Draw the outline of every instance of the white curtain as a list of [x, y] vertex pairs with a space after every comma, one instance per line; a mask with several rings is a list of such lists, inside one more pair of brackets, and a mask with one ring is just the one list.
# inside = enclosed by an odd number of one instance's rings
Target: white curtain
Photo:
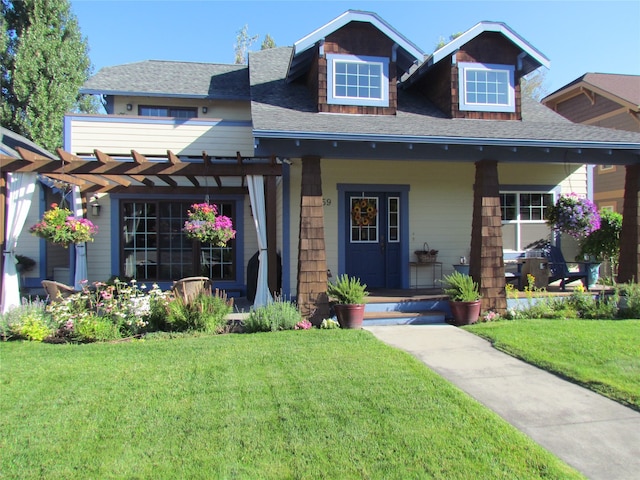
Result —
[[[6, 231], [6, 249], [3, 253], [4, 261], [0, 307], [2, 313], [6, 313], [10, 309], [20, 304], [19, 280], [16, 268], [16, 257], [15, 250], [30, 208], [37, 178], [36, 173], [7, 173]], [[5, 207], [1, 204], [0, 209]]]
[[[82, 281], [87, 279], [88, 274], [87, 271], [86, 243], [82, 241], [82, 243], [75, 244], [75, 263], [74, 286], [76, 290], [82, 290]], [[75, 217], [79, 218], [83, 218], [83, 210], [82, 199], [79, 187], [75, 185], [73, 185], [72, 192], [73, 212]]]
[[264, 180], [262, 175], [248, 175], [247, 180], [249, 191], [250, 200], [252, 208], [254, 222], [256, 230], [259, 249], [259, 263], [256, 293], [253, 306], [256, 308], [273, 301], [268, 285], [268, 264], [267, 247], [266, 224], [265, 202], [264, 189]]

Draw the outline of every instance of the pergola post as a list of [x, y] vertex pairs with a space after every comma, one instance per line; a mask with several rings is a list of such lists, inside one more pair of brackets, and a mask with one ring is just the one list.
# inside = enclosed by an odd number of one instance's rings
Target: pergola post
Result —
[[327, 270], [324, 231], [324, 217], [322, 197], [322, 183], [320, 163], [320, 156], [303, 156], [302, 162], [301, 196], [298, 257], [297, 296], [297, 303], [302, 315], [316, 325], [329, 316], [329, 306], [327, 292]]
[[501, 213], [497, 161], [489, 160], [483, 160], [475, 163], [476, 168], [471, 239], [470, 274], [479, 284], [482, 297], [482, 311], [494, 310], [502, 315], [506, 312], [506, 302]]
[[276, 211], [277, 207], [276, 194], [276, 176], [265, 176], [265, 193], [267, 242], [268, 280], [269, 291], [275, 296], [279, 294], [278, 287], [278, 272], [279, 268], [277, 256], [277, 218]]
[[640, 280], [640, 189], [640, 164], [626, 165], [624, 200], [623, 207], [623, 221], [621, 235], [618, 277], [618, 283], [637, 282]]

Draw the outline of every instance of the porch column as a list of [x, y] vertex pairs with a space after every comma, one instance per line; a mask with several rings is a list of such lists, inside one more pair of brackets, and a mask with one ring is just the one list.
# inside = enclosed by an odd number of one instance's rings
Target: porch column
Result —
[[640, 282], [640, 197], [640, 164], [626, 165], [624, 200], [623, 203], [623, 221], [621, 235], [618, 277], [618, 283], [635, 282]]
[[301, 196], [298, 257], [297, 292], [297, 303], [302, 315], [315, 325], [319, 325], [321, 321], [329, 316], [329, 306], [327, 294], [327, 270], [324, 231], [324, 227], [320, 157], [316, 156], [303, 156], [302, 162]]
[[497, 312], [503, 314], [506, 310], [505, 275], [504, 270], [502, 228], [497, 161], [489, 160], [483, 160], [475, 163], [476, 169], [471, 239], [470, 264], [470, 274], [479, 284], [482, 297], [482, 311], [493, 309]]
[[4, 252], [6, 245], [6, 238], [5, 234], [6, 224], [6, 186], [7, 172], [0, 172], [0, 295], [4, 287], [3, 282], [2, 273], [4, 270], [4, 256], [2, 252]]

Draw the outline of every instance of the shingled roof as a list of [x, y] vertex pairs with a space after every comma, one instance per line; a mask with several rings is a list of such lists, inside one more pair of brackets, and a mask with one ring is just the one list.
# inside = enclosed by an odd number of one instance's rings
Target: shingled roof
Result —
[[285, 83], [289, 59], [291, 55], [291, 48], [283, 47], [251, 53], [249, 58], [252, 117], [255, 137], [267, 137], [338, 140], [368, 140], [405, 142], [428, 141], [466, 144], [551, 145], [558, 142], [565, 144], [606, 144], [640, 148], [640, 134], [572, 123], [536, 101], [524, 98], [522, 103], [523, 121], [451, 119], [413, 89], [398, 92], [398, 115], [350, 115], [318, 113], [311, 94], [303, 83]]
[[88, 94], [153, 96], [210, 99], [249, 100], [249, 87], [247, 65], [241, 65], [147, 60], [140, 62], [103, 68], [86, 82], [80, 92]]
[[601, 73], [587, 73], [547, 96], [543, 101], [547, 101], [559, 96], [580, 86], [584, 86], [588, 88], [593, 87], [617, 97], [620, 103], [626, 103], [631, 108], [635, 110], [640, 109], [640, 76], [636, 75], [613, 74]]

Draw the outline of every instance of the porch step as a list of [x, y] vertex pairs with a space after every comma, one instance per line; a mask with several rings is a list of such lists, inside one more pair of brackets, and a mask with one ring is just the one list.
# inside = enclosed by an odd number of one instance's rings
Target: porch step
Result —
[[376, 295], [368, 298], [365, 308], [364, 325], [416, 325], [444, 323], [446, 318], [450, 316], [448, 298], [440, 294], [424, 295], [412, 295], [413, 292], [402, 292], [398, 295]]
[[420, 325], [445, 323], [445, 312], [441, 311], [428, 310], [430, 311], [414, 312], [387, 311], [385, 312], [365, 312], [363, 323], [364, 326], [403, 325]]

